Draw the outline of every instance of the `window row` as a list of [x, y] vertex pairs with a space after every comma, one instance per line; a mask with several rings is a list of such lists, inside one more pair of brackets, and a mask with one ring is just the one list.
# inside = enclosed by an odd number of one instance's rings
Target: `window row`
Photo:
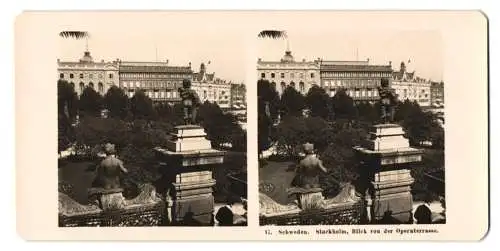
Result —
[[[94, 78], [94, 74], [90, 73], [88, 74], [88, 78], [92, 79]], [[60, 73], [60, 78], [63, 79], [65, 78], [65, 74], [64, 73]], [[70, 73], [69, 76], [70, 79], [72, 79], [76, 76], [72, 73]], [[109, 75], [108, 73], [108, 78], [112, 79], [114, 75], [111, 72]], [[103, 78], [103, 74], [97, 74], [97, 76], [100, 80], [101, 79]], [[84, 74], [82, 73], [80, 73], [79, 76], [80, 79], [82, 79], [84, 78]]]
[[[104, 94], [104, 92], [105, 92], [103, 83], [99, 82], [97, 85], [97, 91], [95, 88], [95, 86], [93, 82], [88, 82], [90, 83], [86, 84], [82, 82], [80, 82], [79, 85], [79, 90], [81, 94], [87, 86], [95, 90], [100, 93], [100, 94]], [[70, 84], [75, 90], [75, 84], [72, 82], [70, 82]]]
[[157, 81], [153, 82], [149, 81], [145, 83], [143, 82], [128, 82], [124, 81], [120, 83], [122, 87], [131, 88], [173, 88], [177, 87], [175, 82], [165, 82]]
[[[176, 98], [178, 97], [178, 93], [177, 91], [169, 90], [156, 90], [158, 89], [151, 91], [145, 91], [145, 93], [148, 97], [153, 98]], [[133, 88], [127, 89], [129, 88], [124, 88], [124, 91], [129, 94], [127, 95], [132, 98], [135, 92], [137, 90]]]
[[[285, 78], [286, 74], [287, 73], [279, 73], [279, 74], [281, 78]], [[276, 74], [274, 73], [270, 73], [270, 78], [276, 78]], [[295, 73], [289, 73], [290, 78], [295, 78]], [[299, 78], [304, 78], [304, 73], [300, 73], [298, 74]], [[261, 78], [266, 78], [266, 73], [261, 73]], [[315, 74], [313, 73], [311, 73], [309, 74], [310, 78], [314, 78], [315, 76]]]
[[[302, 93], [306, 91], [304, 82], [300, 82], [298, 85], [298, 90], [296, 84], [297, 83], [293, 82], [293, 81], [288, 84], [282, 81], [283, 82], [280, 82], [281, 91], [283, 91], [289, 86], [297, 90]], [[276, 89], [276, 84], [275, 82], [271, 82], [272, 87]]]
[[320, 74], [323, 77], [391, 77], [391, 73], [379, 72], [324, 72]]
[[222, 91], [222, 92], [218, 94], [217, 91], [211, 91], [203, 90], [203, 92], [197, 91], [199, 92], [197, 92], [200, 97], [205, 100], [208, 99], [229, 99], [229, 98], [226, 94], [225, 96], [225, 91]]
[[323, 86], [326, 87], [347, 87], [360, 86], [373, 85], [377, 85], [381, 82], [378, 80], [374, 80], [376, 79], [370, 80], [371, 79], [367, 80], [327, 80], [323, 81]]
[[189, 78], [189, 75], [185, 74], [169, 74], [151, 73], [120, 73], [120, 78], [129, 79], [146, 79], [165, 78], [172, 78], [176, 79], [185, 78]]

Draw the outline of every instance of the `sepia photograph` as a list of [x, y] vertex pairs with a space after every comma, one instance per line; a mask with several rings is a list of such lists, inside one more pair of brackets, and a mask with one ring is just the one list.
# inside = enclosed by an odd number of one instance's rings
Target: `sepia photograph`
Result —
[[258, 129], [260, 225], [339, 225], [362, 224], [434, 224], [446, 222], [445, 203], [444, 123], [445, 125], [443, 66], [440, 32], [429, 30], [402, 31], [382, 30], [353, 31], [339, 30], [306, 30], [292, 27], [287, 30], [263, 30], [257, 35], [259, 56], [257, 62], [258, 86]]
[[280, 11], [194, 10], [132, 11], [28, 11], [17, 17], [15, 30], [16, 106], [16, 218], [19, 235], [25, 240], [261, 241], [362, 240], [479, 240], [489, 231], [488, 92], [487, 19], [480, 11]]
[[179, 24], [173, 27], [155, 27], [155, 21], [172, 19], [168, 15], [156, 14], [145, 20], [147, 26], [128, 21], [126, 15], [113, 15], [116, 19], [112, 22], [95, 22], [109, 20], [110, 16], [99, 14], [87, 14], [95, 21], [82, 27], [68, 27], [58, 33], [60, 49], [54, 74], [57, 74], [59, 222], [59, 227], [108, 226], [247, 226], [246, 113], [246, 90], [243, 67], [230, 67], [233, 55], [224, 50], [228, 43], [238, 43], [238, 37], [221, 41], [213, 40], [205, 30]]

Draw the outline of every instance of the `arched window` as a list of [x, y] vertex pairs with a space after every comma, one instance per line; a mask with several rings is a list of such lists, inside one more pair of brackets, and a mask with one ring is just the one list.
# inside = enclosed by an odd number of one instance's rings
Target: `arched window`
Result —
[[94, 85], [93, 82], [89, 82], [89, 88], [90, 86], [93, 90], [94, 89]]
[[300, 92], [303, 92], [301, 93], [305, 92], [305, 86], [304, 82], [301, 81], [299, 84], [299, 88]]
[[72, 72], [70, 75], [71, 80], [72, 79], [74, 78], [74, 74]]
[[271, 78], [275, 78], [275, 73], [271, 73]]
[[60, 73], [60, 78], [64, 78], [64, 74], [62, 73]]
[[292, 82], [290, 82], [290, 86], [293, 88], [295, 88], [295, 84], [292, 80]]
[[99, 93], [103, 94], [104, 92], [104, 87], [102, 83], [100, 81], [98, 84], [98, 89]]
[[84, 83], [82, 82], [79, 83], [80, 91], [80, 92], [84, 92], [83, 91], [85, 87]]
[[75, 84], [72, 82], [70, 82], [70, 84], [72, 87], [73, 91], [75, 91]]
[[286, 86], [285, 82], [281, 82], [280, 84], [281, 86], [281, 90], [284, 91], [286, 87]]
[[276, 90], [276, 84], [273, 80], [273, 82], [271, 82], [271, 87]]

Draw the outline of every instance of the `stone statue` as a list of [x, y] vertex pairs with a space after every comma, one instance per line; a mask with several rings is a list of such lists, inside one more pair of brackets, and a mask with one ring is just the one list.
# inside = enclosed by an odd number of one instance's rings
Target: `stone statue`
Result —
[[184, 120], [185, 124], [195, 124], [196, 122], [196, 117], [198, 108], [201, 103], [199, 97], [195, 91], [191, 89], [191, 81], [188, 79], [184, 79], [183, 82], [183, 87], [178, 89], [181, 99], [182, 97], [182, 102], [184, 113]]
[[326, 173], [327, 171], [322, 162], [314, 153], [314, 144], [307, 143], [303, 145], [305, 155], [303, 159], [299, 163], [296, 169], [296, 176], [292, 182], [292, 186], [307, 189], [320, 188], [319, 177], [320, 172]]
[[106, 190], [117, 189], [121, 188], [120, 181], [120, 177], [122, 173], [128, 173], [128, 170], [124, 166], [122, 161], [115, 156], [115, 145], [108, 143], [104, 146], [104, 150], [106, 155], [105, 159], [101, 161], [101, 162], [97, 168], [97, 180], [100, 187]]
[[397, 95], [394, 90], [390, 88], [388, 79], [382, 79], [381, 83], [381, 87], [378, 88], [379, 98], [380, 96], [381, 112], [382, 112], [381, 117], [383, 123], [389, 123], [394, 121], [395, 108], [397, 101]]

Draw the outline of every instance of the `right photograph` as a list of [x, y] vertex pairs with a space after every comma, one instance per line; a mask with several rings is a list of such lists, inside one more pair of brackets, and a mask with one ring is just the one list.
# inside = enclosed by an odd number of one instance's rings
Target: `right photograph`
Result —
[[446, 224], [444, 142], [444, 107], [443, 56], [440, 32], [431, 30], [381, 30], [353, 31], [346, 29], [335, 31], [289, 27], [281, 29], [263, 29], [256, 35], [259, 55], [257, 61], [259, 192], [259, 225], [346, 225], [393, 224]]

